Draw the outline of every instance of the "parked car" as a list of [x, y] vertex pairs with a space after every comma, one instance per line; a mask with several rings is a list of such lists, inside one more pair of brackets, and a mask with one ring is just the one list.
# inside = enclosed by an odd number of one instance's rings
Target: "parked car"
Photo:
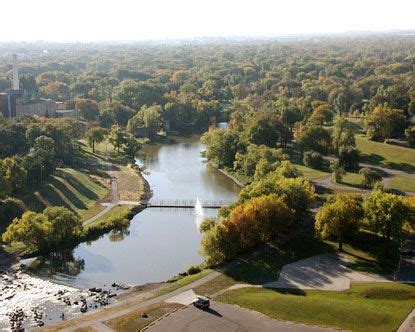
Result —
[[205, 309], [210, 307], [210, 299], [207, 297], [201, 296], [197, 296], [197, 298], [193, 301], [193, 305], [198, 308], [201, 309]]

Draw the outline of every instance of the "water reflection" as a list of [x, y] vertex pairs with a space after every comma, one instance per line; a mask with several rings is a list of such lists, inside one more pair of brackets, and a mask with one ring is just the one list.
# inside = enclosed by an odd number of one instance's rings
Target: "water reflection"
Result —
[[[193, 208], [178, 209], [170, 208], [149, 208], [134, 216], [128, 228], [111, 232], [94, 241], [81, 244], [69, 253], [55, 253], [56, 260], [62, 263], [53, 263], [46, 258], [39, 265], [57, 280], [83, 287], [91, 285], [97, 286], [114, 283], [141, 284], [162, 281], [185, 270], [191, 265], [202, 263], [204, 258], [199, 254], [201, 236], [199, 227], [204, 218], [215, 216], [217, 211], [213, 209], [204, 209], [204, 215], [196, 215]], [[231, 180], [205, 163], [199, 154], [203, 149], [198, 137], [178, 139], [176, 143], [164, 145], [147, 145], [137, 163], [145, 167], [147, 179], [153, 192], [153, 199], [181, 199], [220, 200], [235, 200], [239, 189]]]

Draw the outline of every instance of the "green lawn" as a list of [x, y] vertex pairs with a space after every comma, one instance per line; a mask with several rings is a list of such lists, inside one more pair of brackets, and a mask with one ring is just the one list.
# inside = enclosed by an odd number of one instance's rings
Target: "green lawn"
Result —
[[362, 161], [367, 163], [385, 166], [385, 167], [397, 169], [412, 173], [415, 173], [415, 150], [410, 148], [402, 147], [368, 140], [364, 135], [356, 135], [356, 146], [361, 151], [363, 159]]
[[342, 179], [341, 184], [348, 185], [354, 187], [361, 187], [362, 176], [360, 174], [356, 173], [347, 172], [346, 175], [344, 175]]
[[319, 170], [313, 169], [303, 165], [297, 164], [293, 165], [299, 170], [305, 179], [311, 181], [329, 176], [331, 173]]
[[227, 292], [218, 297], [218, 300], [232, 304], [236, 304], [249, 309], [258, 311], [270, 317], [285, 320], [315, 325], [334, 327], [356, 331], [395, 331], [415, 306], [415, 286], [395, 283], [360, 283], [352, 285], [350, 290], [345, 292], [306, 290], [276, 290], [257, 288], [245, 288]]
[[391, 179], [391, 181], [388, 188], [407, 192], [415, 192], [415, 179], [401, 176], [396, 176]]

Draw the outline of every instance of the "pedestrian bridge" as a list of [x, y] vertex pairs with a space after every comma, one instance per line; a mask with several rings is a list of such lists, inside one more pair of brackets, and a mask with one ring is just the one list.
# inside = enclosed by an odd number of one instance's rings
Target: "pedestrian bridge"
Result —
[[[196, 204], [196, 199], [178, 199], [174, 200], [166, 199], [151, 199], [146, 202], [141, 202], [141, 204], [147, 207], [173, 208], [194, 208]], [[202, 208], [209, 208], [216, 209], [233, 204], [235, 201], [225, 200], [199, 200]]]

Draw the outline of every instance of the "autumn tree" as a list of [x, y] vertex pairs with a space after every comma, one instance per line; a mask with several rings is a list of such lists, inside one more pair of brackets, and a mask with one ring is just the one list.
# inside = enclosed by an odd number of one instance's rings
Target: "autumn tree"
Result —
[[388, 239], [401, 240], [403, 232], [403, 225], [406, 223], [414, 223], [414, 211], [409, 202], [405, 197], [377, 190], [365, 198], [363, 204], [365, 215], [369, 226], [373, 232], [380, 233], [384, 238]]
[[343, 244], [346, 236], [354, 234], [358, 229], [364, 215], [360, 197], [348, 195], [339, 195], [332, 201], [325, 203], [318, 211], [316, 217], [315, 228], [318, 234], [324, 239], [335, 239], [338, 243], [339, 252], [343, 250]]

